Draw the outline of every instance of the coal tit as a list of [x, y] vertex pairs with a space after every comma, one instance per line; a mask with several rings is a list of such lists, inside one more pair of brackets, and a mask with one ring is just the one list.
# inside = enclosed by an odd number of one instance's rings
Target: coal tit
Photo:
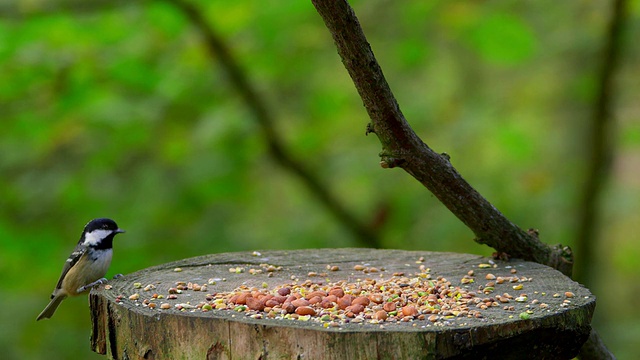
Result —
[[51, 301], [36, 319], [50, 318], [54, 313], [61, 302], [68, 296], [80, 295], [93, 287], [106, 281], [103, 277], [108, 270], [112, 257], [112, 243], [116, 234], [124, 232], [113, 220], [105, 218], [93, 219], [85, 226], [77, 246], [66, 261], [57, 284], [51, 296]]

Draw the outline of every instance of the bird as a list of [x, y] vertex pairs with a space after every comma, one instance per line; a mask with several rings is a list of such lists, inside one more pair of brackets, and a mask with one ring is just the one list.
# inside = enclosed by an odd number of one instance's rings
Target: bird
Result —
[[86, 292], [94, 286], [101, 284], [108, 280], [104, 277], [110, 265], [113, 251], [112, 246], [115, 235], [126, 232], [119, 228], [115, 221], [107, 218], [96, 218], [86, 224], [76, 247], [66, 261], [59, 279], [51, 296], [50, 302], [38, 316], [36, 321], [47, 318], [51, 318], [62, 301], [69, 296], [76, 296]]

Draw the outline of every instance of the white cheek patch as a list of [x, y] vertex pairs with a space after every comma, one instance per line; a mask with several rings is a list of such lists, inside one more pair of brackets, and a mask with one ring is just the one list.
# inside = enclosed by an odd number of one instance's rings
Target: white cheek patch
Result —
[[102, 240], [111, 234], [112, 234], [113, 230], [97, 229], [85, 234], [85, 239], [83, 243], [83, 245], [88, 246], [95, 246]]

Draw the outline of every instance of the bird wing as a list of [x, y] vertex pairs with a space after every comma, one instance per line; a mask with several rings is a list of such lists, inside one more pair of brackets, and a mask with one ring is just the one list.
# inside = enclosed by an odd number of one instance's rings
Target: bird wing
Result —
[[66, 261], [59, 279], [52, 295], [51, 294], [51, 298], [53, 298], [56, 290], [60, 289], [62, 287], [62, 283], [66, 275], [69, 271], [87, 251], [87, 247], [80, 244], [79, 243]]

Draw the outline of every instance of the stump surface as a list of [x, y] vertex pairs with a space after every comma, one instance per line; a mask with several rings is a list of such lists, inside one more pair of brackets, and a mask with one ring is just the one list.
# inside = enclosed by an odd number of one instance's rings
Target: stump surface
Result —
[[[477, 359], [571, 359], [589, 335], [591, 318], [595, 307], [595, 297], [585, 288], [553, 269], [539, 264], [513, 259], [509, 262], [495, 261], [477, 255], [420, 251], [359, 249], [327, 249], [226, 253], [190, 258], [142, 270], [109, 282], [110, 287], [94, 289], [90, 295], [93, 328], [91, 340], [93, 350], [114, 359], [416, 359], [472, 358]], [[428, 268], [432, 277], [444, 276], [455, 286], [476, 291], [478, 297], [489, 298], [497, 294], [527, 295], [527, 302], [510, 301], [511, 311], [496, 305], [482, 311], [483, 318], [451, 317], [434, 322], [421, 320], [374, 323], [369, 320], [359, 323], [344, 323], [337, 327], [328, 327], [317, 319], [306, 321], [249, 317], [249, 313], [226, 310], [215, 310], [204, 312], [199, 309], [176, 310], [176, 304], [197, 304], [205, 300], [207, 294], [232, 291], [242, 285], [268, 290], [284, 284], [301, 283], [307, 280], [318, 283], [392, 278], [394, 273], [403, 273], [409, 278], [419, 273], [421, 265]], [[520, 290], [514, 290], [512, 283], [495, 284], [495, 292], [484, 295], [478, 286], [486, 284], [485, 276], [489, 273], [499, 276], [512, 276], [511, 269], [517, 269], [517, 276], [531, 278]], [[176, 287], [177, 282], [208, 284], [206, 292], [187, 290], [175, 295], [177, 299], [168, 299], [168, 289]], [[264, 263], [280, 267], [279, 271], [251, 274], [249, 269], [264, 269]], [[369, 274], [354, 270], [356, 264], [383, 270]], [[461, 285], [460, 280], [470, 271], [474, 271], [474, 283]], [[158, 305], [153, 309], [143, 304], [145, 298]], [[152, 293], [162, 294], [163, 298], [152, 300]], [[170, 309], [160, 309], [161, 303], [169, 303]], [[339, 267], [338, 271], [329, 271], [327, 265]], [[143, 291], [148, 284], [153, 284], [155, 289]], [[521, 319], [520, 314], [528, 311], [528, 319]], [[134, 294], [140, 295], [136, 301], [129, 298]], [[323, 276], [308, 276], [312, 272]], [[245, 270], [231, 272], [231, 268]], [[491, 264], [483, 269], [480, 264]], [[567, 298], [569, 292], [576, 296]]]

